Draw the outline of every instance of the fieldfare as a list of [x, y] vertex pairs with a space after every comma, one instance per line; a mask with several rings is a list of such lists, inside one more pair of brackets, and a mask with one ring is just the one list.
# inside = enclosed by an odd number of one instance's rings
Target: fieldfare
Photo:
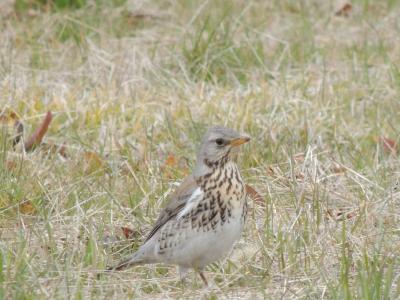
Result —
[[236, 157], [238, 153], [238, 147], [251, 139], [246, 135], [242, 135], [231, 129], [220, 127], [211, 127], [203, 138], [193, 173], [188, 177], [184, 181], [172, 195], [169, 203], [161, 212], [153, 228], [148, 235], [144, 243], [135, 253], [108, 270], [120, 270], [137, 265], [157, 263], [175, 264], [179, 266], [179, 271], [182, 280], [190, 268], [196, 270], [207, 286], [207, 281], [203, 273], [205, 266], [227, 256], [233, 245], [241, 236], [247, 213], [246, 193], [245, 186], [236, 163]]

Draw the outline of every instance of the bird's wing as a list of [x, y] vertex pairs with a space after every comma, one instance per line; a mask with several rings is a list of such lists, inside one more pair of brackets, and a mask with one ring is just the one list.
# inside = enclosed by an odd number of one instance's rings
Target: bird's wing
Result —
[[166, 207], [162, 210], [154, 226], [148, 235], [145, 241], [147, 241], [165, 224], [170, 220], [175, 217], [181, 217], [189, 211], [199, 200], [200, 191], [198, 186], [193, 176], [191, 175], [186, 178], [172, 195], [171, 194], [170, 200]]
[[194, 208], [196, 207], [203, 198], [203, 194], [204, 194], [200, 187], [197, 187], [193, 192], [188, 200], [187, 200], [185, 205], [180, 211], [177, 215], [177, 219], [180, 219], [187, 214]]

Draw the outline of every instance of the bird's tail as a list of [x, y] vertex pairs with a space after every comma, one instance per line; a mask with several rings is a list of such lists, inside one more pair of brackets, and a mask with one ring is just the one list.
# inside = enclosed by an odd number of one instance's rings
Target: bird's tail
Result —
[[117, 271], [124, 270], [124, 269], [138, 265], [149, 263], [149, 261], [143, 257], [142, 253], [141, 253], [138, 251], [129, 257], [121, 261], [117, 264], [115, 266], [109, 267], [105, 270], [110, 271]]

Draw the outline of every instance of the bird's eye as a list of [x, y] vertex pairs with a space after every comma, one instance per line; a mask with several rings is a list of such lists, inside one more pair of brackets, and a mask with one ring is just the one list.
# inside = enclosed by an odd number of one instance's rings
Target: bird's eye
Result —
[[222, 146], [224, 144], [224, 140], [221, 138], [216, 139], [215, 141], [218, 146]]

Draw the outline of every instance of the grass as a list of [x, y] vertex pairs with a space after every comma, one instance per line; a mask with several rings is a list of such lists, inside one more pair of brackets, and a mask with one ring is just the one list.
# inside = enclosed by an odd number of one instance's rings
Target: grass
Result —
[[[41, 121], [47, 111], [52, 110], [54, 117], [44, 142], [68, 146], [68, 156], [64, 157], [42, 146], [27, 154], [17, 146], [14, 150], [10, 138], [14, 128], [3, 120], [0, 140], [0, 298], [30, 299], [43, 298], [194, 298], [341, 299], [395, 299], [400, 297], [399, 186], [399, 155], [390, 152], [381, 140], [385, 137], [399, 143], [400, 113], [399, 1], [353, 1], [350, 16], [335, 16], [336, 3], [327, 1], [150, 1], [135, 5], [128, 1], [88, 1], [55, 1], [66, 8], [39, 1], [11, 1], [0, 22], [0, 108], [15, 111], [25, 126], [25, 139]], [[204, 290], [200, 280], [193, 275], [187, 286], [180, 285], [175, 267], [160, 265], [138, 267], [122, 273], [96, 276], [108, 265], [137, 248], [170, 194], [193, 166], [197, 147], [204, 131], [210, 124], [221, 124], [244, 131], [252, 136], [251, 145], [244, 147], [239, 163], [244, 177], [265, 199], [264, 205], [253, 203], [244, 236], [226, 261], [209, 266], [206, 273], [213, 286]], [[121, 226], [132, 229], [131, 241], [123, 236]]]

